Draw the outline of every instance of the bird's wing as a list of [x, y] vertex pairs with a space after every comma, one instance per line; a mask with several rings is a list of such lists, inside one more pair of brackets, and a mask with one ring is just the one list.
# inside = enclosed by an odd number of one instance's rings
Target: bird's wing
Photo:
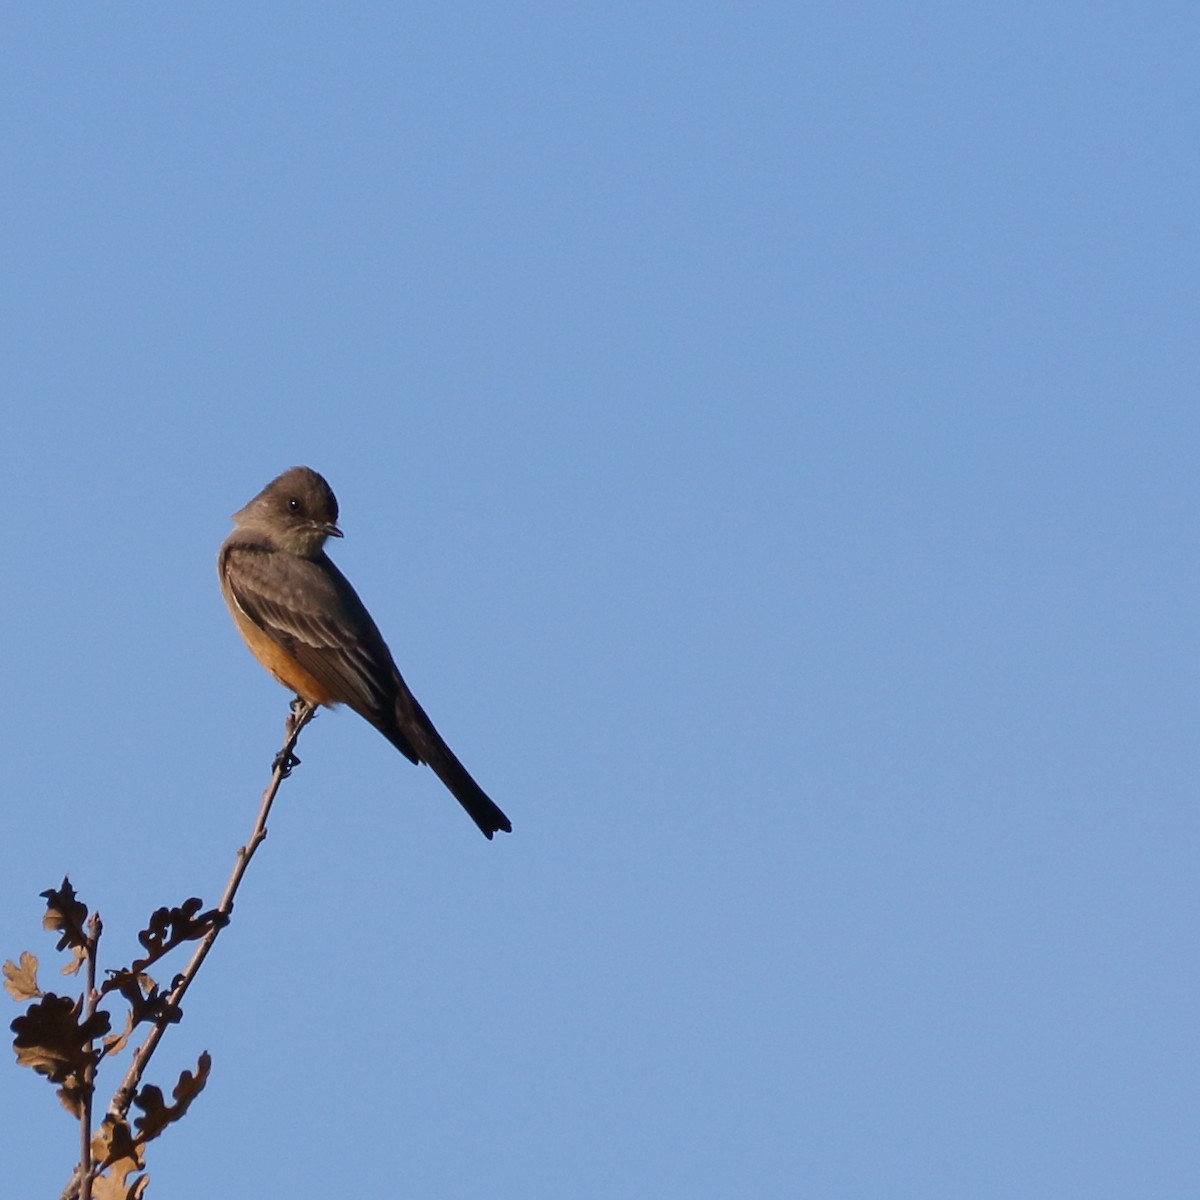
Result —
[[293, 656], [300, 667], [320, 682], [337, 701], [344, 702], [373, 723], [394, 709], [397, 673], [390, 654], [374, 622], [350, 584], [327, 557], [308, 559], [276, 550], [232, 544], [226, 548], [222, 574], [234, 600], [250, 620]]

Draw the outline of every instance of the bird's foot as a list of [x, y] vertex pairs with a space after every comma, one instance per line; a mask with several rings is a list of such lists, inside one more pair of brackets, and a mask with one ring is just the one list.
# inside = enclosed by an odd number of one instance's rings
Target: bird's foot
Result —
[[293, 753], [281, 750], [275, 757], [272, 764], [272, 773], [278, 771], [282, 780], [289, 777], [293, 769], [300, 764], [301, 760]]

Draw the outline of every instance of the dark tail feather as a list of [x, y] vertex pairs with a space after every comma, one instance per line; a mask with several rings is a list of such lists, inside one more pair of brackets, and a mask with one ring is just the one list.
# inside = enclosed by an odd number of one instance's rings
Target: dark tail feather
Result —
[[377, 714], [368, 714], [368, 718], [410, 761], [428, 764], [490, 841], [496, 831], [511, 832], [511, 823], [502, 810], [489, 798], [446, 744], [422, 708], [403, 684], [397, 700], [394, 723], [380, 720]]
[[497, 831], [511, 832], [511, 823], [505, 814], [486, 794], [435, 731], [431, 729], [432, 737], [422, 739], [417, 751], [455, 797], [489, 841]]

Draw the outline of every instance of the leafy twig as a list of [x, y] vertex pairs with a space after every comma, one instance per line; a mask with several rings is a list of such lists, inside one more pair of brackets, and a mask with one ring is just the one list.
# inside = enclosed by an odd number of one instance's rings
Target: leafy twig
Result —
[[[297, 699], [293, 704], [285, 725], [285, 741], [273, 764], [272, 779], [263, 794], [259, 812], [248, 841], [237, 851], [234, 868], [215, 912], [225, 919], [217, 921], [201, 940], [184, 970], [176, 980], [167, 998], [167, 1008], [177, 1009], [220, 932], [232, 912], [235, 897], [250, 861], [267, 834], [267, 820], [280, 785], [298, 762], [293, 753], [299, 734], [315, 713], [315, 707]], [[137, 1050], [124, 1079], [109, 1106], [108, 1115], [117, 1121], [125, 1118], [147, 1065], [166, 1029], [168, 1021], [161, 1018], [156, 1020], [145, 1040]]]
[[[160, 1090], [149, 1085], [139, 1090], [143, 1075], [168, 1025], [180, 1019], [180, 1004], [221, 929], [228, 923], [239, 886], [257, 849], [267, 835], [267, 820], [281, 783], [299, 762], [294, 753], [299, 734], [315, 714], [315, 706], [296, 698], [286, 722], [284, 742], [273, 763], [271, 780], [262, 796], [259, 812], [247, 842], [237, 852], [233, 869], [217, 908], [197, 917], [201, 902], [191, 900], [176, 909], [158, 909], [141, 938], [149, 956], [114, 974], [98, 991], [95, 984], [96, 944], [101, 929], [96, 917], [82, 930], [83, 905], [66, 904], [52, 910], [58, 923], [46, 926], [64, 933], [59, 949], [69, 946], [88, 966], [86, 1001], [84, 1029], [95, 1027], [99, 1033], [107, 1032], [107, 1014], [95, 1010], [101, 997], [118, 990], [131, 1002], [132, 1021], [150, 1019], [152, 1028], [134, 1054], [123, 1081], [111, 1100], [101, 1131], [92, 1139], [91, 1123], [95, 1065], [104, 1054], [124, 1044], [124, 1036], [112, 1039], [89, 1059], [82, 1079], [81, 1158], [60, 1200], [89, 1200], [97, 1175], [111, 1162], [120, 1167], [119, 1194], [140, 1197], [145, 1188], [145, 1175], [126, 1190], [124, 1181], [132, 1170], [141, 1169], [141, 1148], [169, 1123], [182, 1117], [194, 1096], [203, 1088], [209, 1069], [209, 1055], [202, 1054], [196, 1072], [184, 1072], [173, 1093], [176, 1103], [166, 1106]], [[198, 939], [191, 959], [164, 996], [143, 974], [144, 968], [182, 942]], [[36, 980], [23, 958], [21, 966], [5, 972], [13, 987], [37, 997]], [[126, 1117], [135, 1102], [145, 1115], [137, 1119], [138, 1134], [132, 1136]], [[142, 980], [149, 982], [150, 995], [142, 996]], [[104, 1029], [99, 1029], [99, 1018], [104, 1017]]]

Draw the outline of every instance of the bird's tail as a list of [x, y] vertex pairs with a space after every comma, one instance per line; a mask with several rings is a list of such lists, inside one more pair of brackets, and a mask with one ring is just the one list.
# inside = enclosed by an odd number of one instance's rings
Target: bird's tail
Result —
[[428, 764], [488, 839], [492, 839], [495, 832], [511, 832], [511, 821], [480, 787], [444, 741], [419, 703], [401, 682], [394, 720], [390, 723], [373, 719], [373, 723], [411, 760]]
[[511, 832], [511, 822], [505, 814], [482, 789], [437, 733], [431, 726], [432, 737], [427, 745], [418, 745], [418, 752], [458, 801], [489, 841], [497, 831]]

